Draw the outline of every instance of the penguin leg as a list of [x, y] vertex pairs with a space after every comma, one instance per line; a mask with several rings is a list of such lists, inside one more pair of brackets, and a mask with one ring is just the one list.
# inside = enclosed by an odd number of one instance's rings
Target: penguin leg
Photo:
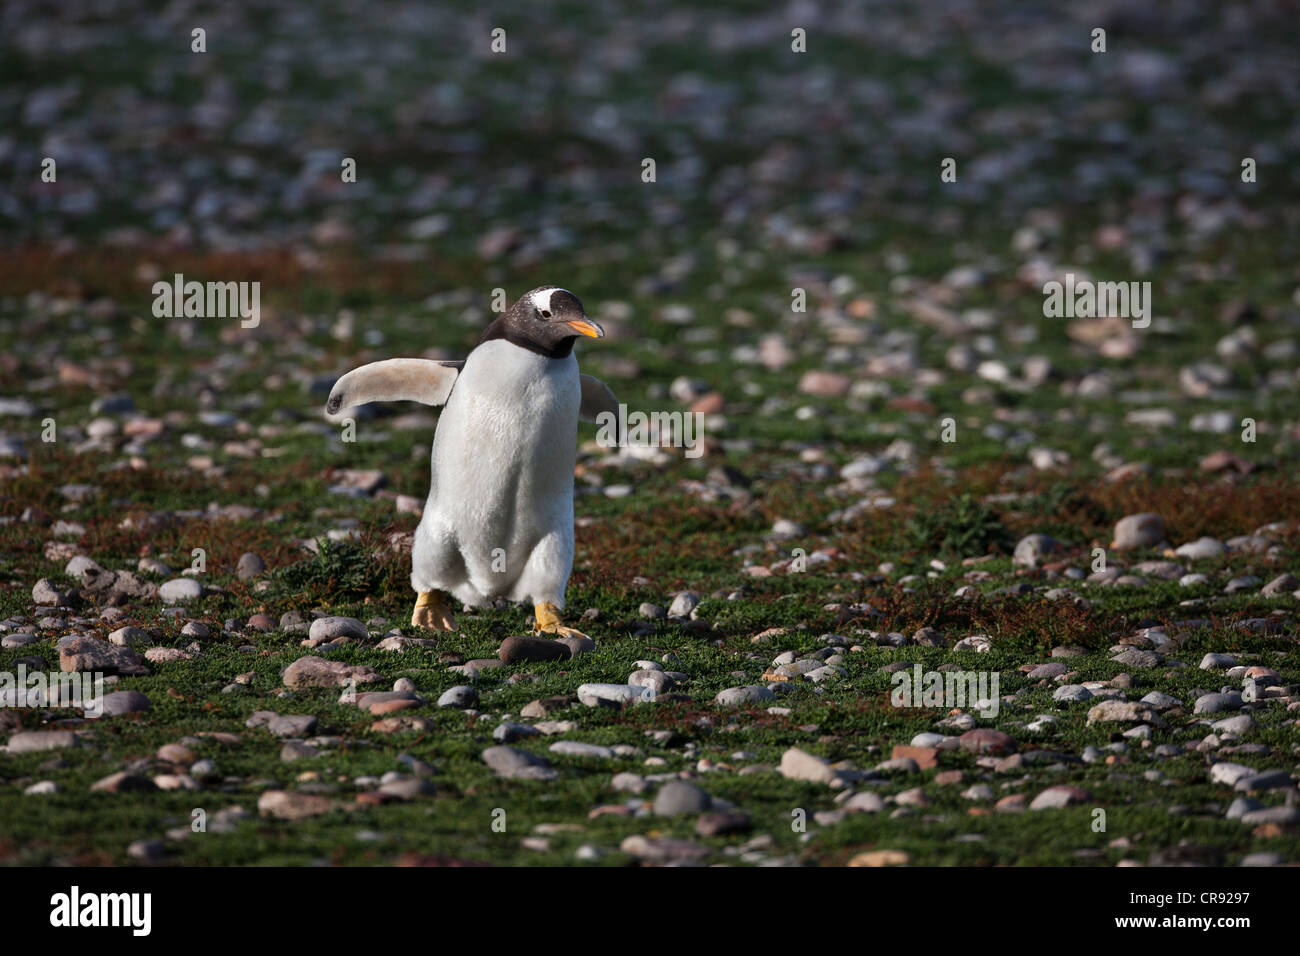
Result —
[[456, 630], [456, 625], [453, 612], [446, 592], [436, 590], [418, 593], [411, 623], [413, 627], [424, 627], [430, 630]]
[[573, 628], [565, 626], [561, 622], [558, 609], [555, 604], [548, 602], [535, 603], [535, 620], [534, 629], [536, 633], [552, 634], [558, 637], [573, 637], [581, 639], [588, 639], [587, 635]]

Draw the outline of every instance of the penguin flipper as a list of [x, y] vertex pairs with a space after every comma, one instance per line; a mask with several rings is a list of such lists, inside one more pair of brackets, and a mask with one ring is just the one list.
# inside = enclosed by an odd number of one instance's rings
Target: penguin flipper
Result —
[[326, 405], [326, 412], [332, 416], [341, 409], [376, 401], [413, 401], [435, 406], [444, 404], [448, 398], [464, 361], [447, 362], [410, 358], [398, 358], [367, 364], [345, 374], [335, 383]]
[[615, 396], [608, 386], [600, 380], [590, 375], [580, 374], [581, 388], [581, 401], [579, 415], [580, 422], [597, 423], [597, 415], [608, 411], [617, 420], [619, 413], [619, 405]]

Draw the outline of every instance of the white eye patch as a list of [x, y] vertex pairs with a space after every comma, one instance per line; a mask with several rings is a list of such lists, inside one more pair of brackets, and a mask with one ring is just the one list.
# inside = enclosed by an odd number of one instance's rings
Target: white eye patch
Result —
[[550, 305], [552, 294], [558, 292], [565, 292], [570, 295], [567, 290], [563, 289], [557, 287], [538, 291], [532, 293], [532, 302], [535, 308], [541, 311], [551, 311]]

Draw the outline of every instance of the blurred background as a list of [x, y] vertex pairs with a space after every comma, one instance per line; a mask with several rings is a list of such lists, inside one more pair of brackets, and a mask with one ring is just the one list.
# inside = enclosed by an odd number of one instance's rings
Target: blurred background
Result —
[[[462, 357], [488, 320], [493, 288], [513, 298], [543, 282], [572, 288], [612, 333], [581, 358], [637, 407], [706, 410], [716, 455], [775, 455], [775, 467], [818, 480], [868, 448], [855, 493], [913, 469], [990, 463], [1030, 471], [1180, 471], [1219, 451], [1215, 473], [1234, 475], [1296, 453], [1297, 215], [1300, 76], [1294, 7], [1284, 3], [1039, 4], [1007, 2], [716, 4], [276, 3], [8, 2], [0, 13], [0, 281], [3, 390], [24, 396], [1, 422], [10, 453], [31, 445], [38, 412], [65, 407], [87, 425], [94, 396], [124, 390], [143, 411], [228, 409], [252, 428], [271, 420], [314, 423], [333, 376], [364, 361], [401, 354]], [[1068, 272], [1110, 281], [1152, 281], [1155, 321], [1140, 332], [1121, 319], [1044, 319], [1041, 285]], [[190, 279], [262, 282], [263, 324], [152, 318], [150, 284], [180, 272]], [[391, 449], [410, 492], [418, 494], [425, 451], [400, 438]], [[319, 456], [322, 435], [335, 458], [345, 452], [325, 426], [286, 454]], [[938, 422], [949, 415], [962, 427], [957, 444], [941, 443]], [[1241, 443], [1239, 420], [1259, 419], [1259, 443]], [[57, 182], [41, 182], [43, 158], [57, 160]], [[1257, 183], [1242, 182], [1243, 158], [1256, 160]], [[944, 158], [956, 159], [956, 182], [940, 181]], [[341, 181], [343, 159], [356, 160], [356, 183]], [[191, 52], [193, 29], [205, 30], [206, 53]], [[806, 53], [792, 51], [793, 29], [806, 30]], [[506, 52], [491, 52], [493, 29], [505, 30]], [[807, 311], [791, 311], [794, 289], [806, 290]], [[643, 159], [655, 159], [656, 182], [642, 182]], [[679, 473], [704, 478], [715, 457]], [[1106, 53], [1093, 53], [1095, 28], [1105, 30]]]

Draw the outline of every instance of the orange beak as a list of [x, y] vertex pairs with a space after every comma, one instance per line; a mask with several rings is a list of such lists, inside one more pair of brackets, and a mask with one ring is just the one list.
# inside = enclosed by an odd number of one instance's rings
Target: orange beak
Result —
[[563, 324], [580, 334], [588, 337], [599, 338], [604, 336], [604, 332], [601, 326], [585, 317], [581, 319], [566, 321]]

